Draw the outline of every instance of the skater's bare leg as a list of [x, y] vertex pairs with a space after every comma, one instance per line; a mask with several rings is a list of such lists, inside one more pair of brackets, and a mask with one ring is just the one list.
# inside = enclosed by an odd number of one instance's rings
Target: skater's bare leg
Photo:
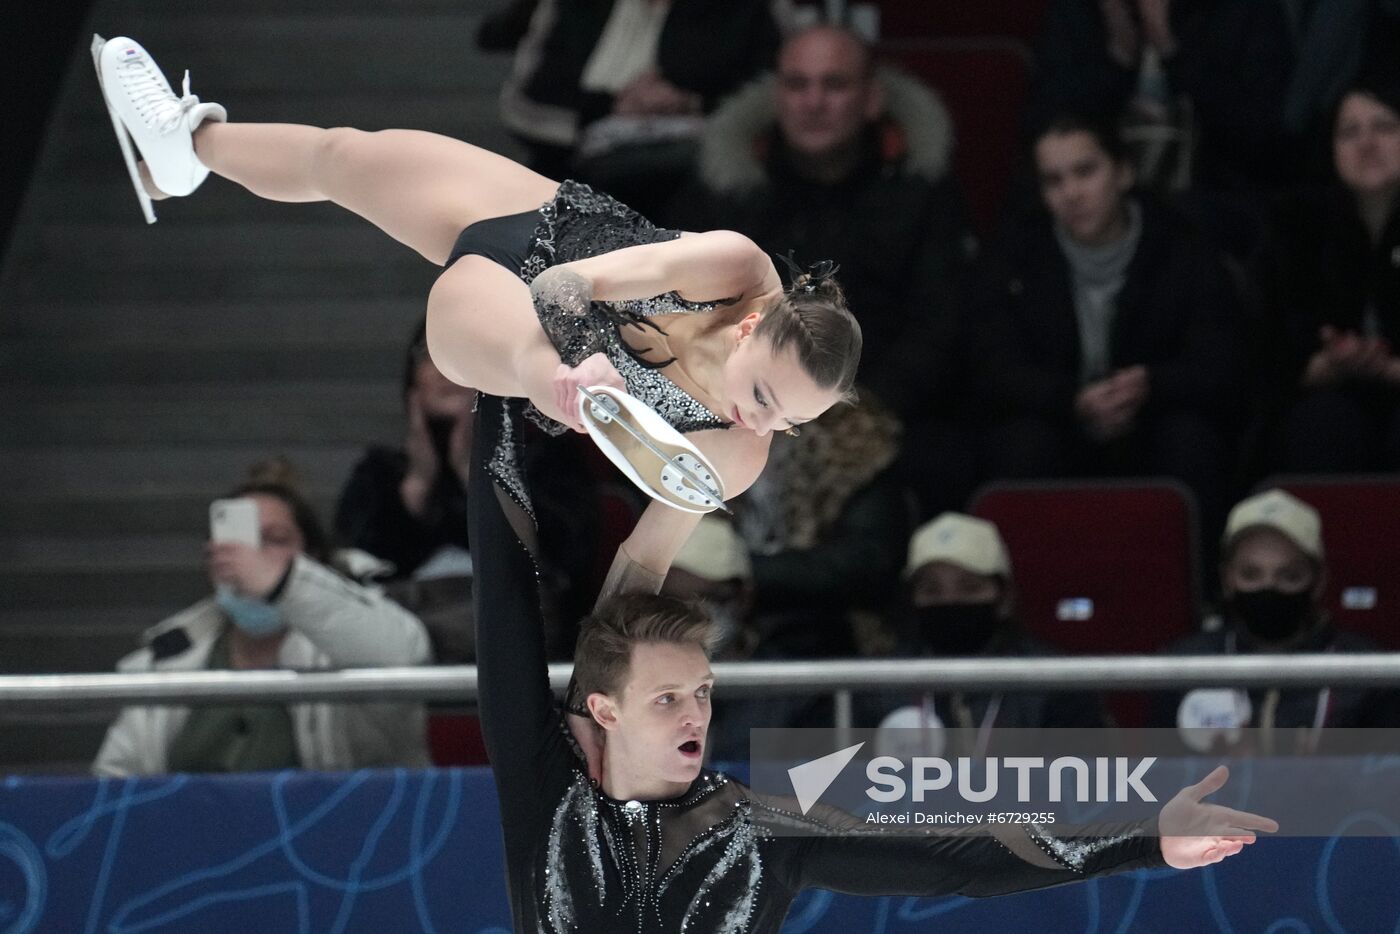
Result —
[[553, 378], [560, 364], [560, 357], [540, 326], [529, 289], [513, 272], [482, 256], [466, 255], [439, 276], [428, 299], [427, 342], [433, 361], [449, 379], [494, 395], [529, 398], [547, 416], [570, 426], [578, 422], [577, 412], [562, 412], [554, 398]]
[[205, 122], [194, 133], [197, 157], [213, 172], [238, 183], [263, 198], [289, 202], [331, 201], [357, 214], [437, 264], [444, 264], [461, 230], [479, 220], [534, 210], [552, 198], [559, 184], [497, 154], [446, 136], [414, 130], [363, 131], [347, 128], [326, 129], [292, 124], [248, 124]]

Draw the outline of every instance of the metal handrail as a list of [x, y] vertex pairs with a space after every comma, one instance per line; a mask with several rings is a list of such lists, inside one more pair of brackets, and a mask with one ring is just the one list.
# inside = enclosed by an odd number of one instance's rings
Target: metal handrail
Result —
[[[1400, 653], [1328, 654], [1221, 656], [1088, 656], [1041, 658], [902, 659], [714, 663], [713, 667], [722, 695], [743, 696], [848, 692], [936, 685], [941, 690], [1033, 690], [1038, 691], [1162, 689], [1208, 687], [1400, 687]], [[0, 675], [0, 711], [69, 709], [132, 704], [215, 704], [228, 701], [295, 702], [328, 701], [354, 702], [443, 700], [472, 701], [477, 695], [477, 671], [475, 665], [298, 672], [282, 670], [26, 675]], [[564, 691], [572, 669], [569, 664], [550, 665], [549, 680], [556, 693]]]

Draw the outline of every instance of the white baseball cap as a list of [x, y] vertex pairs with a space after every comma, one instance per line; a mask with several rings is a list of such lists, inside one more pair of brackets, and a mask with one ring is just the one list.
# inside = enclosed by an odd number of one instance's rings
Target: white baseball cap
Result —
[[1010, 559], [1005, 544], [995, 525], [985, 520], [954, 512], [945, 512], [916, 530], [911, 538], [905, 571], [906, 577], [931, 561], [944, 561], [976, 574], [1011, 577]]
[[1284, 535], [1306, 554], [1320, 561], [1324, 555], [1319, 514], [1313, 507], [1284, 491], [1272, 489], [1241, 501], [1231, 511], [1227, 520], [1223, 541], [1227, 549], [1239, 534], [1251, 528], [1261, 526], [1272, 528]]
[[730, 522], [711, 516], [704, 516], [672, 562], [673, 567], [712, 581], [724, 581], [734, 579], [746, 580], [752, 578], [752, 568], [747, 547]]

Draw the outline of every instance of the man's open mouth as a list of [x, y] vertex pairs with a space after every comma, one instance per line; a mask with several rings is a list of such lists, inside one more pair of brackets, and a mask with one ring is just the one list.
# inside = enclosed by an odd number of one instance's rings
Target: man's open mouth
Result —
[[691, 740], [684, 743], [680, 744], [679, 749], [682, 753], [688, 756], [699, 756], [701, 749], [700, 743], [695, 740]]

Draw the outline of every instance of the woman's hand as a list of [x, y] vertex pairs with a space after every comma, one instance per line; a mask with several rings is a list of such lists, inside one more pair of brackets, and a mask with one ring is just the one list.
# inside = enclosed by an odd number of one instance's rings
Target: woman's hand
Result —
[[586, 357], [576, 368], [561, 364], [557, 370], [553, 379], [556, 405], [568, 420], [564, 423], [579, 433], [587, 431], [578, 417], [578, 388], [604, 385], [625, 392], [626, 386], [622, 376], [602, 352]]
[[1218, 805], [1203, 803], [1202, 799], [1223, 787], [1229, 777], [1228, 769], [1221, 765], [1199, 782], [1183, 789], [1162, 807], [1158, 819], [1161, 851], [1167, 864], [1178, 869], [1189, 869], [1216, 863], [1239, 852], [1244, 846], [1255, 842], [1255, 831], [1276, 832], [1279, 824], [1268, 818]]
[[209, 544], [207, 550], [209, 575], [214, 585], [229, 584], [242, 596], [262, 600], [267, 598], [285, 575], [290, 565], [290, 559], [242, 543], [221, 542]]

